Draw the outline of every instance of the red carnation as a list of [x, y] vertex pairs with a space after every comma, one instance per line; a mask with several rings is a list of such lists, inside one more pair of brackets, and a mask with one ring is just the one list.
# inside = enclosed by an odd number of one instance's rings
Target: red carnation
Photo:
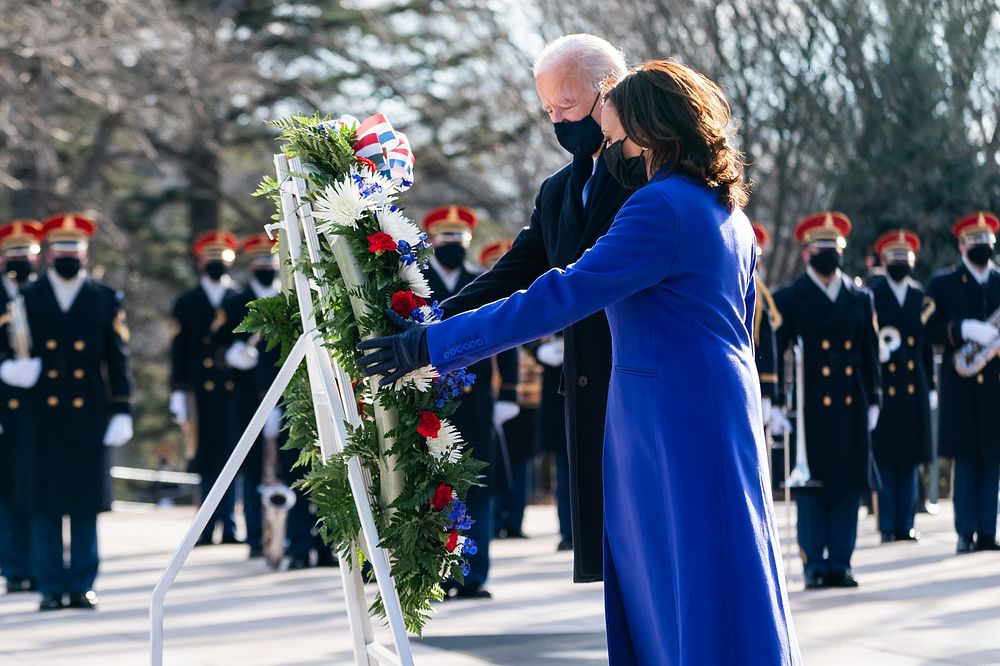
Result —
[[374, 162], [366, 158], [362, 157], [356, 156], [355, 160], [363, 167], [369, 170], [373, 174], [377, 173], [377, 167]]
[[383, 232], [377, 232], [367, 237], [369, 243], [368, 247], [369, 251], [378, 255], [384, 252], [396, 250], [397, 245], [391, 236]]
[[420, 415], [420, 420], [417, 429], [418, 434], [428, 438], [436, 438], [441, 427], [440, 419], [434, 413], [426, 411], [422, 411]]
[[448, 485], [444, 483], [441, 483], [436, 490], [430, 504], [436, 510], [440, 510], [447, 506], [452, 500], [452, 488]]
[[449, 534], [448, 540], [445, 547], [449, 552], [453, 552], [457, 546], [458, 540], [458, 530], [452, 530]]
[[401, 317], [408, 318], [413, 310], [419, 305], [418, 298], [409, 290], [398, 291], [393, 294], [391, 298], [391, 309]]
[[414, 299], [416, 306], [422, 307], [427, 305], [427, 301], [424, 298], [414, 295]]

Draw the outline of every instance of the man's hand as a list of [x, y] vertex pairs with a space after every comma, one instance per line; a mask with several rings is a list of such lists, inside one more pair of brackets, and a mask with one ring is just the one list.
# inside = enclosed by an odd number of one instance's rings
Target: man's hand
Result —
[[277, 439], [280, 432], [283, 410], [279, 407], [275, 407], [268, 416], [263, 427], [262, 433], [265, 439]]
[[493, 417], [494, 426], [499, 430], [502, 428], [504, 423], [518, 416], [520, 412], [520, 407], [516, 402], [504, 400], [498, 400], [494, 404]]
[[170, 413], [173, 415], [173, 419], [176, 424], [181, 425], [187, 422], [189, 417], [187, 409], [187, 401], [186, 392], [182, 390], [175, 390], [170, 394], [169, 409]]
[[114, 414], [111, 419], [106, 430], [104, 441], [105, 446], [117, 448], [122, 446], [129, 442], [133, 436], [133, 420], [131, 415], [123, 414]]
[[877, 405], [871, 405], [868, 409], [868, 431], [871, 432], [876, 428], [880, 414], [880, 407]]
[[929, 405], [931, 410], [934, 410], [938, 408], [939, 398], [937, 390], [929, 390]]
[[244, 371], [255, 369], [259, 359], [259, 352], [255, 347], [249, 346], [243, 340], [238, 340], [231, 345], [227, 350], [225, 356], [226, 364], [232, 368]]
[[993, 342], [1000, 334], [997, 327], [984, 321], [972, 319], [967, 319], [962, 321], [961, 326], [961, 332], [963, 339], [974, 342], [982, 346], [986, 346]]
[[357, 346], [358, 351], [371, 351], [359, 360], [357, 365], [365, 376], [384, 375], [379, 382], [379, 386], [389, 386], [407, 374], [420, 368], [430, 365], [429, 352], [426, 341], [427, 326], [404, 319], [391, 310], [387, 310], [386, 315], [395, 326], [404, 332], [396, 335], [380, 337], [360, 342]]
[[761, 402], [762, 420], [764, 424], [769, 424], [771, 419], [772, 407], [772, 402], [770, 397], [763, 396]]
[[24, 389], [28, 389], [34, 387], [40, 376], [42, 368], [41, 358], [33, 357], [25, 359], [9, 359], [0, 364], [0, 380], [11, 386]]
[[781, 409], [772, 409], [770, 413], [770, 419], [768, 420], [772, 436], [778, 436], [791, 432], [792, 428], [791, 423]]

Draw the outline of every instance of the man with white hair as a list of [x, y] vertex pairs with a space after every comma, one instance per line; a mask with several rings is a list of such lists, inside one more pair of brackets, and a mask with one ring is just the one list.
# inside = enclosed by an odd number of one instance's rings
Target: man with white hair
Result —
[[[572, 161], [541, 183], [529, 224], [519, 233], [510, 250], [495, 266], [442, 304], [446, 317], [470, 310], [528, 287], [537, 277], [552, 268], [564, 268], [575, 261], [607, 231], [619, 209], [631, 194], [610, 175], [602, 157], [603, 136], [600, 125], [600, 91], [603, 83], [617, 81], [628, 72], [623, 53], [601, 38], [586, 33], [561, 37], [544, 47], [533, 68], [537, 92], [561, 146], [572, 155]], [[607, 318], [602, 311], [566, 329], [563, 386], [566, 399], [574, 553], [574, 581], [593, 582], [602, 580], [603, 532], [602, 458], [606, 404], [611, 365], [611, 344]]]

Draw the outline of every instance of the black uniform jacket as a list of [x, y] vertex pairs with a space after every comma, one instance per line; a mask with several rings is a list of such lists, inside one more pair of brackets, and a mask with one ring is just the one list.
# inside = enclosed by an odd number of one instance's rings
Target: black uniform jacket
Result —
[[806, 441], [809, 467], [813, 480], [821, 482], [825, 490], [834, 493], [853, 493], [868, 490], [871, 478], [870, 440], [867, 425], [869, 404], [880, 404], [881, 385], [875, 319], [870, 291], [845, 278], [835, 303], [806, 275], [774, 294], [775, 303], [782, 316], [782, 325], [776, 330], [779, 376], [784, 376], [783, 352], [801, 336], [804, 347], [804, 404]]
[[931, 444], [929, 392], [933, 385], [933, 370], [932, 347], [924, 341], [921, 316], [924, 293], [921, 286], [910, 279], [902, 307], [886, 279], [876, 281], [871, 287], [880, 330], [892, 326], [900, 332], [900, 346], [881, 367], [883, 386], [883, 405], [877, 426], [872, 435], [873, 450], [878, 464], [899, 465], [914, 465], [929, 462], [931, 455]]
[[[199, 285], [181, 294], [174, 304], [175, 331], [171, 349], [171, 390], [186, 390], [194, 393], [197, 413], [197, 429], [198, 443], [196, 455], [191, 465], [193, 471], [213, 478], [220, 472], [232, 451], [230, 419], [230, 399], [236, 387], [231, 371], [223, 365], [225, 349], [221, 347], [218, 333], [227, 322], [226, 314], [221, 304], [218, 308], [212, 306], [203, 288]], [[227, 289], [222, 302], [238, 293], [232, 289]]]
[[[443, 304], [446, 316], [473, 309], [527, 287], [541, 274], [552, 268], [564, 268], [575, 261], [607, 231], [620, 208], [632, 193], [612, 178], [601, 160], [597, 163], [586, 207], [582, 200], [583, 188], [592, 171], [592, 159], [587, 155], [560, 170], [543, 182], [536, 198], [529, 225], [520, 232], [510, 249], [491, 270]], [[605, 313], [599, 312], [565, 329], [565, 357], [563, 371], [563, 388], [565, 392], [574, 549], [574, 581], [579, 582], [601, 581], [603, 576], [603, 491], [602, 462], [606, 406], [611, 364], [610, 333]]]
[[[38, 383], [16, 400], [16, 411], [23, 411], [17, 434], [18, 459], [21, 466], [15, 482], [15, 501], [31, 512], [64, 515], [86, 515], [109, 510], [112, 497], [108, 450], [103, 441], [111, 414], [131, 414], [133, 381], [129, 363], [128, 332], [122, 307], [122, 293], [91, 279], [85, 280], [68, 312], [61, 312], [50, 279], [43, 277], [22, 292], [32, 339], [32, 355], [42, 360], [42, 370]], [[5, 335], [1, 343], [6, 357], [11, 354]]]
[[981, 286], [962, 263], [935, 275], [928, 284], [923, 313], [926, 324], [926, 334], [930, 343], [944, 346], [944, 356], [940, 372], [939, 452], [944, 456], [973, 460], [1000, 461], [1000, 430], [996, 428], [998, 410], [1000, 406], [1000, 360], [994, 358], [979, 372], [967, 379], [958, 375], [953, 364], [954, 354], [964, 343], [961, 332], [961, 322], [966, 319], [986, 320], [1000, 305], [1000, 273], [992, 269], [985, 286]]
[[755, 276], [756, 288], [756, 301], [753, 322], [753, 339], [755, 350], [755, 359], [761, 387], [762, 397], [775, 401], [778, 391], [777, 387], [778, 381], [775, 336], [775, 332], [781, 323], [781, 315], [777, 308], [769, 289], [760, 279]]

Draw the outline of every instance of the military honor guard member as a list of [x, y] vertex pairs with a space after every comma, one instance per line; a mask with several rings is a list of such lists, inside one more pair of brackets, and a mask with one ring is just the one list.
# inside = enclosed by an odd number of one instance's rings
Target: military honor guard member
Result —
[[[169, 409], [175, 421], [197, 437], [191, 468], [201, 476], [201, 496], [206, 497], [233, 449], [230, 426], [230, 399], [236, 387], [231, 371], [224, 365], [218, 334], [227, 321], [223, 304], [226, 299], [237, 295], [227, 274], [234, 261], [238, 240], [232, 233], [217, 230], [203, 234], [194, 241], [192, 249], [200, 276], [199, 285], [181, 294], [176, 300], [173, 311], [175, 329], [171, 349], [171, 391]], [[199, 539], [196, 545], [212, 545], [216, 525], [221, 523], [222, 543], [239, 543], [236, 533], [234, 489], [230, 487]]]
[[783, 376], [783, 353], [798, 339], [802, 340], [804, 364], [804, 385], [794, 388], [804, 398], [804, 422], [795, 425], [804, 428], [808, 463], [813, 487], [803, 488], [795, 493], [798, 512], [798, 539], [804, 560], [806, 587], [854, 587], [858, 584], [851, 572], [851, 558], [855, 547], [859, 500], [870, 488], [870, 433], [878, 421], [881, 387], [875, 319], [870, 291], [858, 287], [842, 273], [843, 253], [852, 224], [843, 213], [825, 212], [801, 220], [795, 231], [806, 267], [805, 274], [773, 295], [782, 320], [776, 336], [779, 367], [779, 376]]
[[[35, 591], [35, 582], [31, 571], [29, 514], [21, 507], [15, 506], [14, 486], [16, 477], [20, 469], [16, 454], [17, 431], [20, 426], [21, 406], [25, 399], [25, 390], [0, 382], [0, 574], [6, 579], [6, 593]], [[9, 339], [11, 332], [11, 318], [7, 304], [36, 279], [42, 236], [42, 226], [37, 220], [19, 219], [0, 226], [0, 260], [2, 264], [0, 299], [0, 336]]]
[[[264, 232], [243, 239], [240, 250], [247, 261], [250, 274], [247, 287], [222, 303], [227, 322], [218, 330], [217, 343], [224, 352], [224, 362], [230, 369], [235, 388], [231, 394], [230, 439], [234, 448], [254, 414], [262, 396], [258, 374], [272, 375], [271, 368], [258, 366], [267, 342], [258, 336], [253, 339], [247, 334], [233, 332], [246, 316], [251, 301], [276, 295], [278, 291], [278, 256], [273, 250], [275, 243]], [[250, 451], [241, 471], [242, 500], [246, 527], [246, 541], [252, 558], [262, 556], [262, 517], [259, 487], [262, 482], [264, 441], [276, 438], [280, 427], [280, 409], [276, 408], [278, 413], [269, 418], [258, 442]], [[271, 365], [277, 360], [271, 355], [267, 355]], [[269, 380], [263, 387], [264, 392], [271, 385]]]
[[1000, 276], [992, 259], [999, 222], [995, 214], [981, 210], [957, 220], [952, 228], [961, 256], [960, 263], [935, 275], [928, 285], [923, 311], [928, 341], [945, 349], [940, 374], [939, 449], [941, 455], [954, 459], [954, 506], [958, 554], [977, 550], [1000, 550], [996, 537], [998, 487], [1000, 483], [1000, 437], [996, 430], [996, 417], [1000, 403], [1000, 363], [991, 352], [998, 343], [997, 312], [1000, 307]]
[[876, 240], [875, 249], [886, 274], [871, 285], [879, 326], [880, 355], [883, 386], [883, 403], [877, 426], [872, 434], [872, 445], [879, 473], [878, 504], [878, 521], [883, 543], [895, 541], [915, 541], [920, 537], [914, 527], [914, 518], [917, 508], [918, 466], [930, 461], [932, 452], [930, 427], [931, 393], [933, 389], [933, 354], [931, 346], [924, 341], [922, 316], [924, 297], [923, 287], [910, 277], [921, 242], [915, 233], [899, 229], [886, 232]]
[[[47, 247], [47, 274], [22, 291], [32, 343], [29, 358], [9, 358], [0, 365], [0, 376], [5, 383], [28, 390], [18, 408], [24, 410], [18, 429], [19, 472], [15, 492], [26, 501], [30, 515], [33, 565], [43, 611], [65, 608], [96, 609], [97, 599], [93, 589], [99, 566], [97, 514], [110, 509], [112, 497], [108, 447], [120, 447], [132, 439], [131, 399], [133, 383], [129, 364], [128, 335], [121, 293], [87, 276], [88, 244], [96, 228], [95, 221], [75, 213], [63, 213], [43, 222], [43, 234]], [[69, 561], [64, 561], [63, 518], [69, 516]]]

